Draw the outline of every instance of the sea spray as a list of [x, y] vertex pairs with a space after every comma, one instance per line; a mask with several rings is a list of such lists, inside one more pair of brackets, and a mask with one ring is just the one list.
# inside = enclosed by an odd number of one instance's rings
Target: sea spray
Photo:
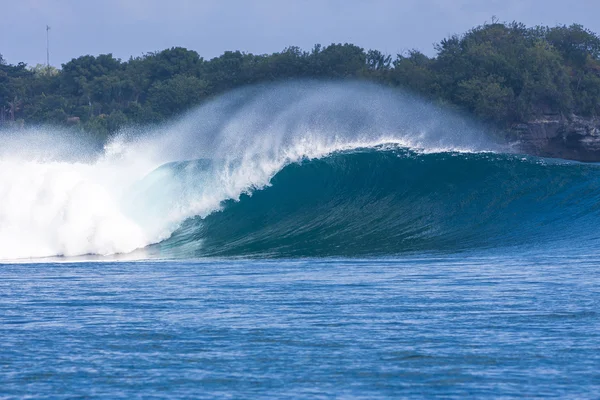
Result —
[[338, 151], [392, 144], [425, 152], [493, 150], [497, 148], [480, 128], [459, 117], [413, 97], [371, 84], [349, 83], [296, 82], [288, 84], [251, 87], [230, 93], [200, 107], [178, 120], [141, 132], [123, 132], [101, 147], [72, 133], [41, 129], [0, 135], [0, 259], [126, 253], [166, 239], [190, 217], [204, 218], [221, 209], [225, 200], [238, 200], [240, 196], [268, 186], [279, 170], [292, 163], [323, 157]]

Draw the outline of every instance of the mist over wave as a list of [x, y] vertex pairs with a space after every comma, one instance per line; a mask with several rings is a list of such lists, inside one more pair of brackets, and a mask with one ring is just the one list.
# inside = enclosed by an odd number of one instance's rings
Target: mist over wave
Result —
[[391, 145], [418, 150], [422, 153], [491, 151], [499, 149], [478, 127], [459, 117], [410, 96], [370, 84], [298, 82], [269, 86], [252, 87], [232, 92], [207, 103], [178, 120], [143, 132], [126, 130], [101, 147], [77, 134], [45, 128], [26, 131], [0, 133], [0, 259], [127, 253], [167, 239], [191, 217], [203, 219], [227, 206], [226, 200], [238, 201], [240, 197], [269, 186], [273, 177], [289, 164], [326, 157], [337, 152]]

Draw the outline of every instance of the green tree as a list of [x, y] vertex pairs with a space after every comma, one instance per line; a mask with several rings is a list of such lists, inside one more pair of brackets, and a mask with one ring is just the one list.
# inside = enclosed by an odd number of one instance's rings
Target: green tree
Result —
[[30, 68], [24, 64], [10, 65], [0, 56], [0, 125], [23, 119], [26, 124], [63, 124], [94, 132], [101, 137], [112, 134], [127, 124], [153, 123], [174, 116], [215, 95], [237, 87], [262, 82], [303, 78], [334, 79], [366, 79], [412, 91], [432, 100], [466, 112], [485, 122], [504, 127], [545, 114], [600, 116], [600, 36], [580, 25], [529, 28], [519, 23], [500, 23], [494, 21], [474, 28], [461, 35], [454, 35], [444, 39], [435, 46], [436, 56], [430, 57], [415, 49], [399, 55], [394, 59], [374, 49], [366, 50], [352, 44], [315, 45], [309, 52], [293, 46], [276, 53], [257, 55], [240, 51], [228, 51], [208, 61], [192, 50], [176, 47], [130, 59], [124, 63], [110, 54], [81, 56], [63, 64], [61, 70], [40, 65]]
[[347, 44], [332, 44], [323, 49], [315, 47], [311, 59], [311, 66], [313, 74], [317, 76], [322, 76], [336, 78], [345, 78], [359, 75], [366, 68], [366, 55], [363, 49], [354, 45], [346, 43]]
[[379, 71], [388, 71], [391, 66], [392, 57], [389, 55], [385, 55], [377, 50], [369, 50], [366, 55], [366, 61], [367, 65], [370, 70]]
[[169, 117], [182, 112], [199, 103], [205, 95], [207, 91], [207, 83], [204, 81], [192, 76], [182, 75], [177, 75], [172, 78], [165, 81], [156, 82], [149, 90], [148, 97], [148, 102], [151, 106], [152, 110], [162, 117]]

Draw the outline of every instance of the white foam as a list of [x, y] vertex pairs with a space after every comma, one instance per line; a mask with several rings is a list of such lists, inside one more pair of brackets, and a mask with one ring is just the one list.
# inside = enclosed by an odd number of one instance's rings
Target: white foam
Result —
[[[91, 145], [81, 141], [75, 146], [67, 134], [45, 129], [0, 136], [0, 259], [127, 253], [167, 238], [185, 218], [197, 215], [203, 217], [219, 209], [221, 202], [269, 185], [271, 178], [286, 165], [303, 159], [322, 157], [335, 151], [391, 144], [427, 151], [471, 151], [489, 148], [479, 132], [460, 119], [416, 100], [370, 85], [326, 84], [305, 83], [234, 92], [198, 109], [176, 122], [142, 134], [123, 133], [105, 146], [103, 151], [94, 152]], [[200, 173], [190, 165], [189, 170], [157, 169], [166, 162], [210, 158], [211, 166]]]

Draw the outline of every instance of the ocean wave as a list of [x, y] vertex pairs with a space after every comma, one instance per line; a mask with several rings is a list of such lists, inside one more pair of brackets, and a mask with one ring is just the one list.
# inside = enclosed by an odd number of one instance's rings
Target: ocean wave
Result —
[[163, 256], [258, 256], [265, 257], [379, 256], [424, 251], [457, 251], [521, 245], [544, 246], [558, 242], [597, 243], [600, 199], [600, 170], [598, 166], [547, 160], [524, 156], [492, 153], [425, 153], [392, 146], [381, 146], [337, 152], [319, 159], [306, 159], [286, 166], [272, 178], [268, 187], [244, 194], [237, 200], [226, 201], [219, 212], [189, 219], [166, 240], [151, 249], [153, 254]]
[[[564, 191], [554, 196], [540, 183], [530, 188], [528, 197], [544, 196], [556, 199], [571, 190], [595, 185], [595, 167], [565, 164], [562, 169], [508, 155], [484, 130], [463, 118], [417, 98], [371, 84], [351, 83], [294, 82], [281, 85], [245, 88], [215, 99], [176, 121], [144, 131], [124, 131], [102, 146], [79, 133], [42, 128], [0, 134], [0, 260], [55, 256], [114, 255], [144, 249], [147, 256], [265, 255], [394, 254], [412, 249], [461, 248], [477, 242], [493, 242], [507, 223], [490, 204], [513, 204], [521, 201], [523, 209], [537, 216], [552, 203], [522, 201], [527, 184], [517, 179], [523, 162], [534, 165], [550, 186], [563, 178]], [[475, 217], [497, 218], [497, 229], [491, 225], [473, 237], [466, 233]], [[448, 220], [465, 225], [463, 233], [448, 226]], [[470, 215], [462, 208], [466, 203], [477, 211]], [[568, 174], [575, 174], [572, 187], [567, 187]], [[591, 192], [581, 198], [588, 202], [595, 194]]]

